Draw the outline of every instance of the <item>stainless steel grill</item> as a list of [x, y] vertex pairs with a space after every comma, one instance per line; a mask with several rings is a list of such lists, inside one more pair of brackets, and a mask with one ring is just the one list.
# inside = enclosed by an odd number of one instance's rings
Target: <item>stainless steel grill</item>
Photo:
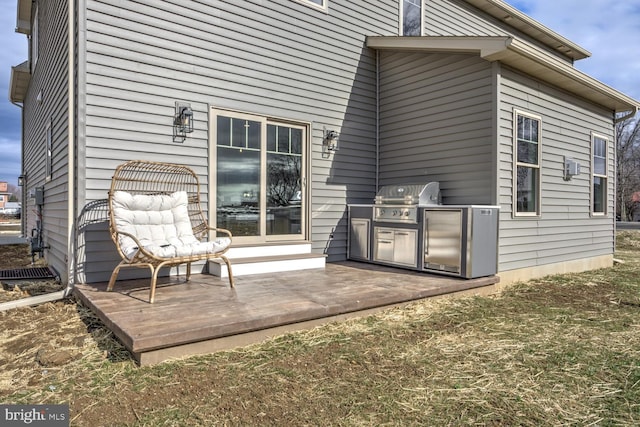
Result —
[[425, 184], [411, 184], [389, 185], [381, 187], [375, 198], [375, 204], [418, 205], [428, 205], [441, 204], [439, 182], [430, 182]]
[[399, 223], [418, 224], [418, 207], [422, 206], [439, 205], [441, 200], [438, 181], [424, 184], [413, 184], [389, 185], [381, 187], [375, 198], [374, 213], [374, 221], [381, 221]]
[[414, 268], [418, 268], [419, 254], [422, 246], [421, 241], [422, 227], [420, 207], [436, 205], [440, 203], [440, 191], [438, 181], [420, 184], [411, 184], [389, 185], [381, 187], [376, 196], [373, 208], [372, 261]]

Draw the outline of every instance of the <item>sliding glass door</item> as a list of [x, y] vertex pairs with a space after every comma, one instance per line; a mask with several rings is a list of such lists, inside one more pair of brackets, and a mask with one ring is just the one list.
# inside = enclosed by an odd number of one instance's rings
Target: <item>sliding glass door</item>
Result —
[[306, 232], [306, 188], [306, 152], [307, 126], [269, 120], [267, 118], [219, 110], [212, 110], [212, 127], [215, 146], [215, 171], [216, 218], [217, 226], [231, 230], [237, 242], [258, 243], [271, 241], [304, 239]]

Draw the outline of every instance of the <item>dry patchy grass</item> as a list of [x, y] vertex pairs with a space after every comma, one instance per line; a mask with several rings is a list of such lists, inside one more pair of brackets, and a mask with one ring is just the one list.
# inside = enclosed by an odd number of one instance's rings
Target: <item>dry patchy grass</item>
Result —
[[70, 301], [0, 313], [2, 328], [0, 343], [0, 395], [3, 402], [30, 403], [70, 403], [73, 425], [87, 426], [106, 425], [423, 425], [637, 425], [640, 420], [640, 285], [640, 232], [619, 232], [617, 257], [626, 261], [612, 268], [583, 273], [548, 277], [513, 286], [498, 296], [423, 301], [367, 317], [282, 336], [257, 345], [138, 369], [110, 332], [87, 310]]

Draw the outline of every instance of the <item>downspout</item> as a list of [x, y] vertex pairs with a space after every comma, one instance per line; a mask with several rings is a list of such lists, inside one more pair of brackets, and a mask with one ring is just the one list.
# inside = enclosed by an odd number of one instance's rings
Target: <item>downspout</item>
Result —
[[[613, 114], [613, 148], [614, 157], [613, 188], [614, 199], [613, 208], [613, 246], [611, 249], [615, 257], [615, 249], [617, 245], [617, 223], [616, 219], [618, 212], [617, 213], [618, 191], [618, 172], [617, 168], [618, 162], [618, 142], [616, 125], [618, 121], [615, 117], [615, 111]], [[624, 210], [623, 204], [625, 199], [621, 196], [621, 204], [620, 209]], [[621, 215], [621, 220], [623, 219]], [[624, 116], [628, 117], [629, 115]]]
[[379, 123], [380, 117], [380, 50], [376, 48], [376, 119], [375, 136], [376, 140], [375, 157], [375, 190], [377, 194], [379, 187], [379, 162], [380, 140], [380, 127]]
[[75, 57], [75, 0], [69, 0], [68, 3], [68, 195], [67, 208], [68, 212], [67, 217], [67, 287], [65, 291], [65, 297], [71, 293], [74, 282], [74, 272], [72, 271], [75, 267], [73, 261], [75, 259], [74, 250], [75, 240], [74, 242], [75, 212], [75, 123], [75, 75], [74, 71]]
[[[20, 108], [21, 116], [21, 176], [25, 177], [24, 168], [25, 161], [24, 156], [24, 115], [24, 105], [13, 101], [9, 101], [14, 105]], [[26, 206], [25, 199], [26, 201], [26, 189], [27, 185], [24, 179], [20, 188], [20, 198], [21, 206]], [[23, 213], [20, 214], [21, 222], [20, 226], [21, 230], [21, 236], [24, 237], [26, 236], [26, 215]]]

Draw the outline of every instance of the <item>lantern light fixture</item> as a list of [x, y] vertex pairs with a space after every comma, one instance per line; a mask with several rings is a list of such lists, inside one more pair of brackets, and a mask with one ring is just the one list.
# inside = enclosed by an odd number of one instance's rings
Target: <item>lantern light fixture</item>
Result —
[[332, 153], [338, 150], [338, 144], [339, 134], [337, 131], [324, 129], [324, 133], [323, 144], [326, 149], [326, 153]]
[[193, 112], [190, 104], [186, 103], [176, 102], [175, 107], [175, 111], [173, 127], [174, 131], [174, 141], [183, 142], [186, 138], [188, 133], [192, 133], [194, 129], [193, 124]]

